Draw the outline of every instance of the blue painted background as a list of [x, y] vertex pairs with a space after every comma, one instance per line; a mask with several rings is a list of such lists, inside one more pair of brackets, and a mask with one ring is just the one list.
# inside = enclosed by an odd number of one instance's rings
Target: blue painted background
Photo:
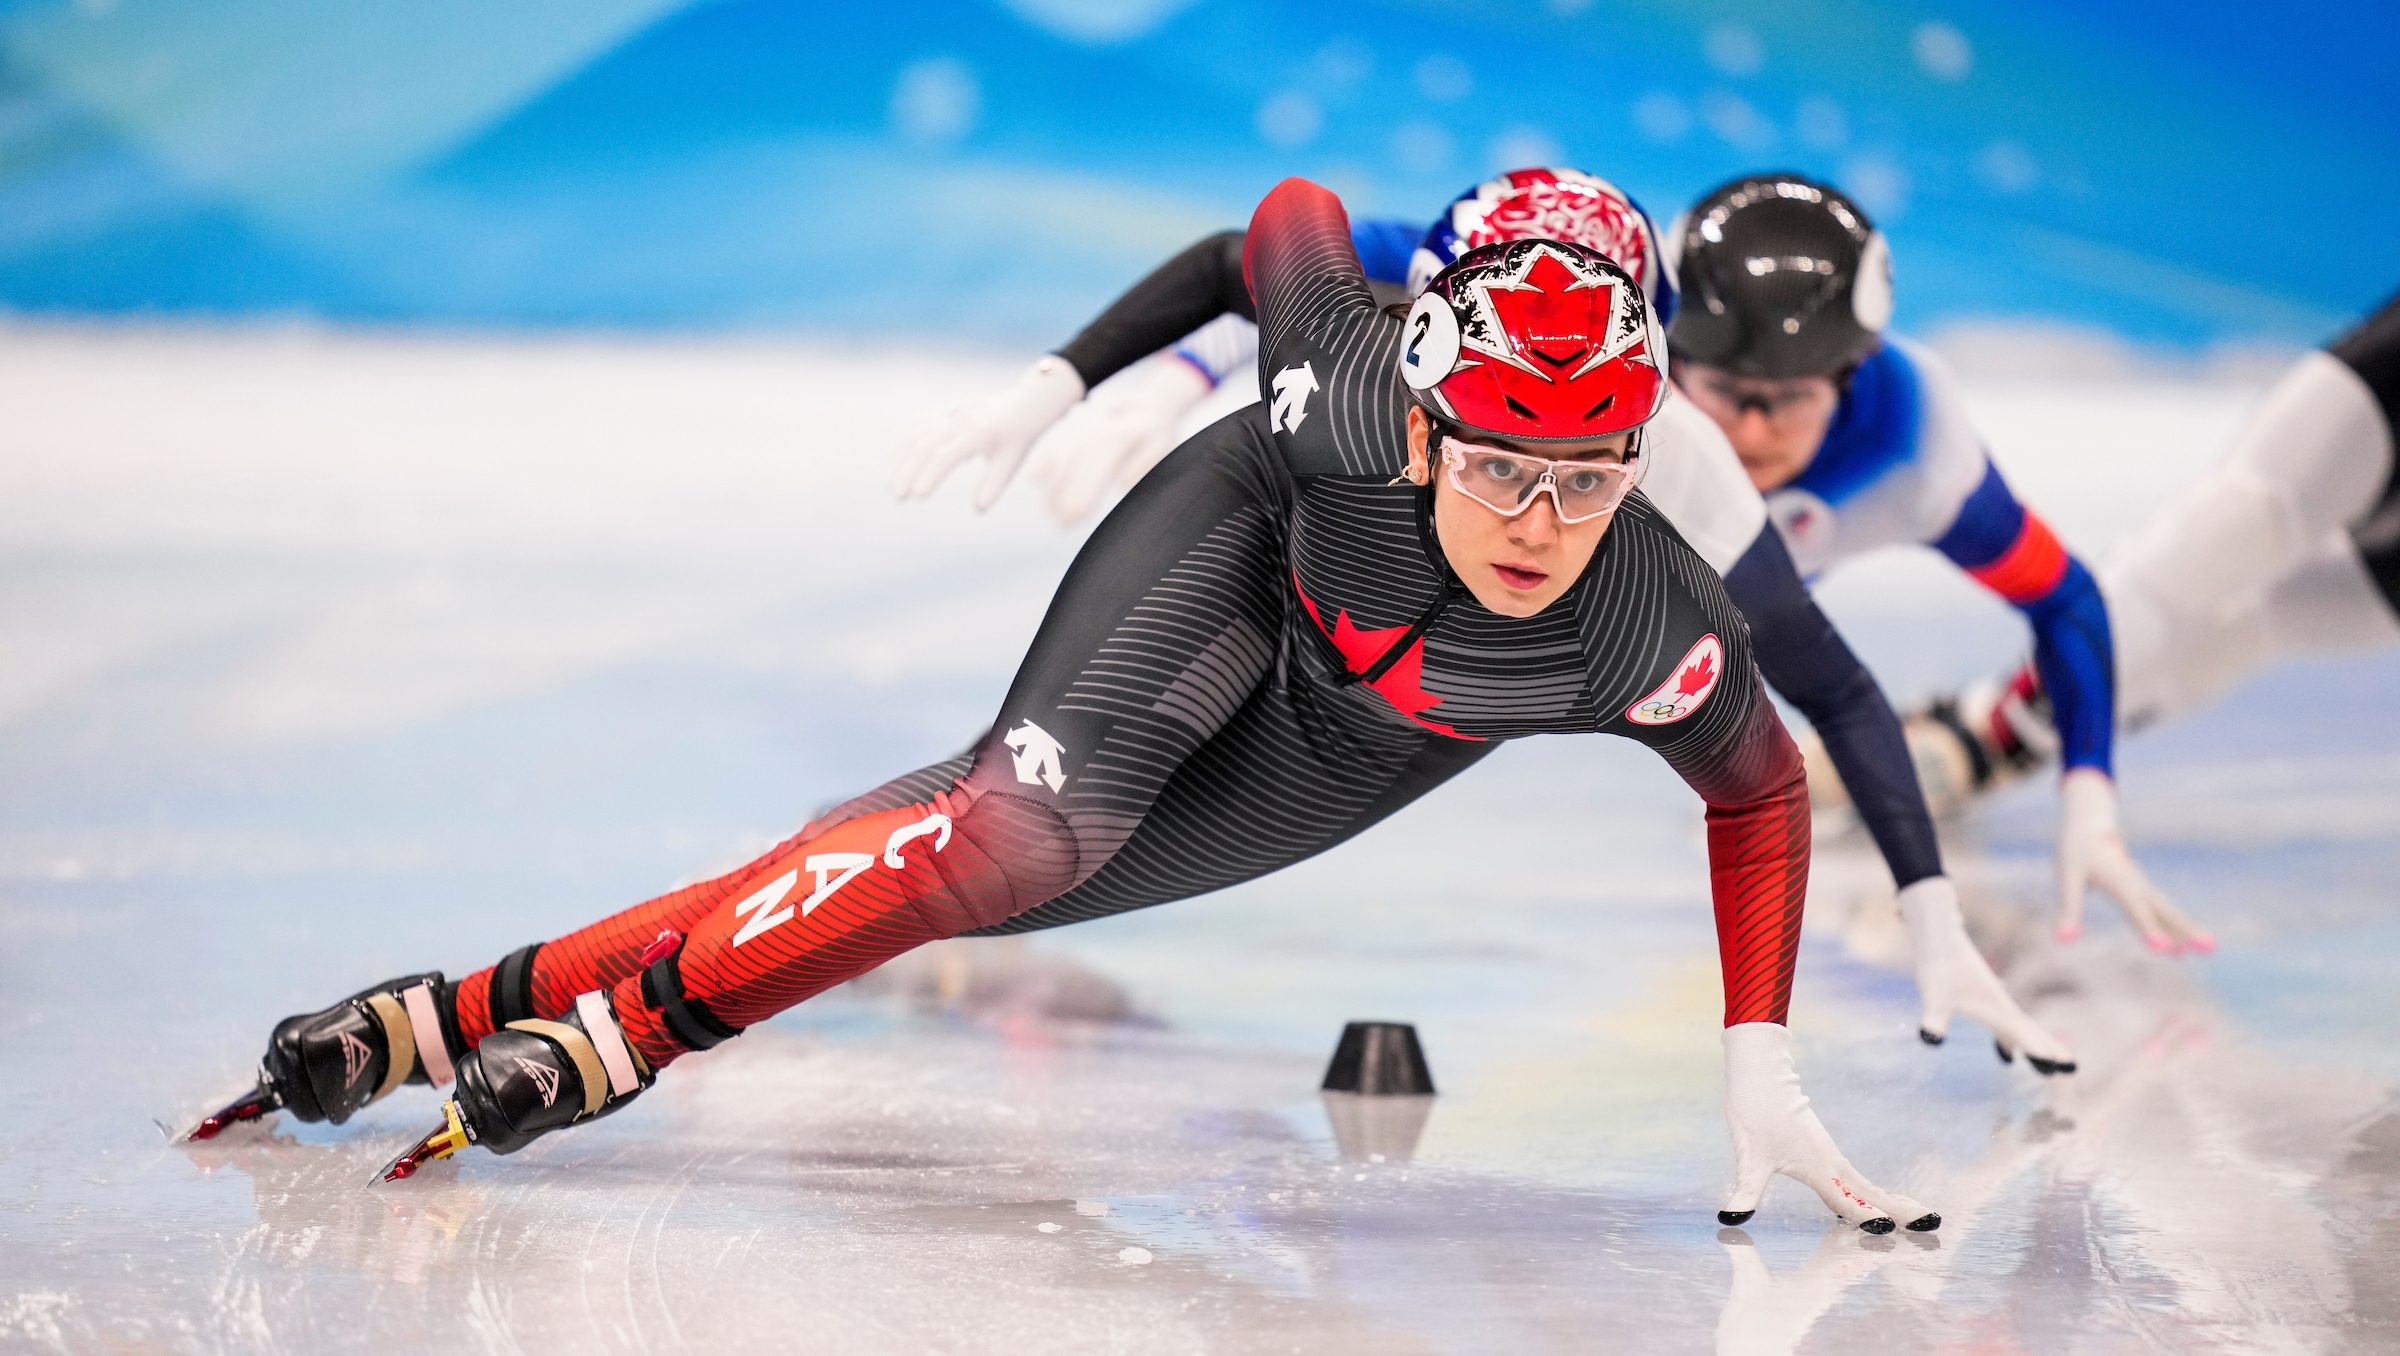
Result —
[[1246, 211], [1284, 173], [1331, 183], [1360, 211], [1419, 217], [1492, 168], [1561, 156], [1626, 183], [1662, 218], [1726, 174], [1779, 163], [1834, 176], [1878, 213], [1896, 241], [1903, 325], [1986, 317], [2060, 319], [2172, 345], [2312, 341], [2400, 284], [2400, 7], [2022, 0], [2004, 8], [1804, 0], [1697, 5], [1599, 0], [943, 0], [805, 6], [748, 0], [421, 0], [405, 5], [308, 0], [0, 0], [0, 307], [36, 313], [306, 314], [378, 322], [933, 332], [967, 339], [1050, 340], [1160, 255]]

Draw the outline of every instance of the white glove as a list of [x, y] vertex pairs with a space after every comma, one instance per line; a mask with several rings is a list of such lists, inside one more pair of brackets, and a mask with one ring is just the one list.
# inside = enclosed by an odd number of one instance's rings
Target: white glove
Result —
[[1788, 1029], [1778, 1023], [1745, 1023], [1725, 1029], [1727, 1112], [1736, 1154], [1736, 1182], [1718, 1217], [1721, 1224], [1735, 1227], [1752, 1218], [1772, 1177], [1779, 1173], [1806, 1184], [1845, 1222], [1877, 1235], [1893, 1232], [1897, 1220], [1916, 1233], [1939, 1229], [1940, 1217], [1912, 1199], [1880, 1189], [1862, 1177], [1842, 1155], [1810, 1107], [1792, 1065]]
[[989, 510], [1023, 462], [1034, 443], [1085, 395], [1083, 380], [1068, 361], [1050, 354], [1039, 360], [1008, 388], [984, 402], [951, 408], [917, 433], [903, 449], [893, 479], [893, 491], [902, 502], [928, 497], [960, 465], [979, 458], [988, 464], [973, 500], [977, 512]]
[[2117, 900], [2153, 950], [2176, 955], [2188, 950], [2205, 954], [2214, 950], [2215, 938], [2188, 920], [2149, 880], [2125, 847], [2119, 824], [2117, 791], [2107, 773], [2083, 766], [2066, 772], [2061, 782], [2062, 817], [2058, 851], [2060, 898], [2057, 932], [2060, 941], [2070, 942], [2081, 936], [2087, 889], [2095, 884]]
[[1929, 1045], [1943, 1044], [1953, 1014], [1961, 1013], [1993, 1030], [2000, 1057], [2006, 1062], [2022, 1051], [2031, 1067], [2043, 1075], [2075, 1072], [2076, 1062], [2066, 1047], [2026, 1014], [2011, 997], [1966, 933], [1955, 887], [1948, 878], [1937, 876], [1913, 883], [1899, 892], [1899, 907], [1913, 953], [1922, 1006], [1920, 1038]]
[[1178, 444], [1175, 436], [1186, 414], [1214, 389], [1208, 377], [1192, 363], [1172, 353], [1149, 357], [1102, 384], [1084, 404], [1067, 415], [1043, 442], [1033, 475], [1048, 486], [1048, 507], [1056, 522], [1066, 526], [1082, 518], [1111, 491], [1134, 484]]

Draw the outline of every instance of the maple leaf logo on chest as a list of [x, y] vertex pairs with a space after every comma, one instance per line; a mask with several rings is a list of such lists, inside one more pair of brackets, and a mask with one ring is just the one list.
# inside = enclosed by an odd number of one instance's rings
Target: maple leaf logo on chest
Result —
[[1382, 674], [1370, 680], [1363, 679], [1408, 632], [1409, 627], [1365, 628], [1355, 624], [1346, 611], [1338, 608], [1335, 622], [1328, 628], [1315, 601], [1305, 592], [1295, 571], [1293, 578], [1296, 593], [1318, 631], [1329, 640], [1351, 674], [1358, 675], [1401, 714], [1422, 727], [1452, 738], [1478, 740], [1482, 737], [1463, 734], [1450, 725], [1428, 719], [1423, 714], [1439, 704], [1442, 699], [1426, 690], [1423, 684], [1424, 639], [1420, 635]]

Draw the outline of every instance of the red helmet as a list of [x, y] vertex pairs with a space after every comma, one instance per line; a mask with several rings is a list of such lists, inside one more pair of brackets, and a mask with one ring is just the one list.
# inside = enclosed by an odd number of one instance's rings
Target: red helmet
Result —
[[1514, 440], [1585, 440], [1635, 428], [1655, 416], [1668, 390], [1665, 339], [1638, 283], [1608, 257], [1578, 244], [1532, 238], [1475, 247], [1433, 276], [1403, 326], [1399, 362], [1402, 378], [1419, 402], [1444, 421]]
[[1675, 279], [1663, 269], [1659, 239], [1649, 217], [1633, 198], [1605, 179], [1566, 166], [1516, 169], [1486, 180], [1458, 196], [1430, 226], [1410, 260], [1408, 276], [1412, 296], [1443, 266], [1479, 245], [1524, 238], [1550, 238], [1587, 246], [1615, 261], [1640, 283], [1664, 326], [1671, 326], [1675, 315]]

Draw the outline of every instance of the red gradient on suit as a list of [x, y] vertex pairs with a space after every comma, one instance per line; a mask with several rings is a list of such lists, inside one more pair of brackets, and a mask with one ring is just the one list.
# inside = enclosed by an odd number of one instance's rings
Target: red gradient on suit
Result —
[[1725, 1025], [1753, 1022], [1784, 1023], [1788, 1015], [1811, 856], [1811, 821], [1804, 766], [1793, 743], [1763, 692], [1756, 693], [1743, 735], [1724, 773], [1725, 783], [1700, 787], [1709, 802], [1706, 818], [1712, 892], [1725, 997]]
[[[533, 961], [531, 990], [536, 1013], [555, 1020], [573, 1009], [577, 994], [611, 988], [643, 969], [643, 956], [663, 930], [687, 934], [698, 918], [738, 897], [739, 893], [771, 877], [769, 872], [806, 839], [807, 830], [744, 866], [716, 878], [663, 894], [545, 944]], [[495, 1030], [489, 1003], [492, 970], [488, 968], [462, 979], [456, 990], [457, 1020], [463, 1040], [471, 1047]]]

